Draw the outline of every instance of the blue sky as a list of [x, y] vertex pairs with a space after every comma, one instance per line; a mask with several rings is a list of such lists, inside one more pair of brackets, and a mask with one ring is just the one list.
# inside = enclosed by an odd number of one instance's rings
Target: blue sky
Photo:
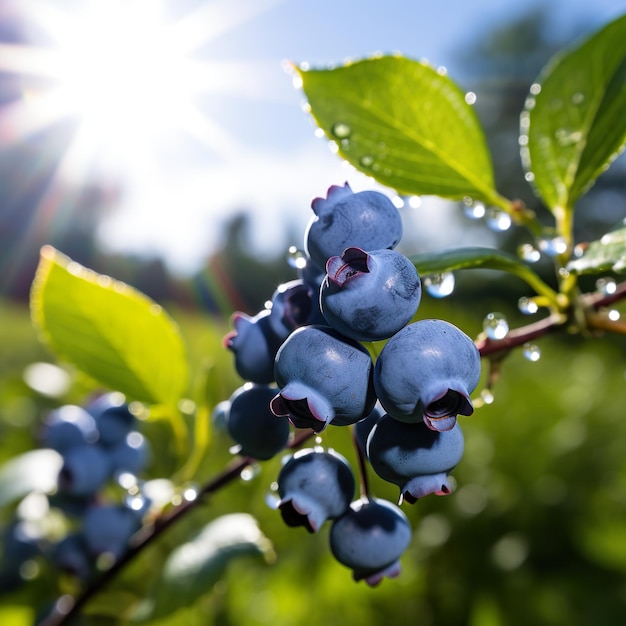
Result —
[[172, 23], [195, 20], [208, 26], [200, 32], [190, 54], [195, 60], [228, 70], [208, 91], [196, 97], [205, 120], [202, 140], [181, 138], [147, 159], [118, 164], [125, 178], [125, 192], [118, 208], [102, 223], [98, 236], [105, 249], [163, 256], [175, 271], [190, 272], [219, 245], [221, 226], [234, 211], [253, 208], [254, 243], [261, 252], [279, 252], [295, 241], [285, 240], [287, 226], [302, 230], [310, 216], [311, 198], [324, 194], [330, 185], [349, 181], [356, 190], [372, 183], [344, 165], [330, 150], [326, 142], [315, 137], [312, 119], [302, 111], [303, 94], [294, 88], [282, 64], [286, 60], [322, 67], [380, 52], [398, 51], [412, 58], [426, 58], [434, 65], [447, 67], [449, 76], [469, 90], [471, 78], [463, 74], [459, 62], [463, 49], [491, 29], [537, 6], [550, 6], [552, 27], [568, 34], [582, 23], [593, 29], [626, 11], [626, 0], [556, 0], [552, 2], [521, 2], [510, 0], [441, 0], [437, 2], [418, 0], [320, 0], [313, 2], [294, 0], [162, 0]]

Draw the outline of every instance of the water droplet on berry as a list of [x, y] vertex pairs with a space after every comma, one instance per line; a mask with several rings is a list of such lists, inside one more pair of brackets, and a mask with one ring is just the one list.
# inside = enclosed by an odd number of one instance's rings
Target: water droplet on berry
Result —
[[333, 135], [339, 139], [345, 139], [350, 136], [352, 131], [351, 127], [347, 124], [341, 122], [337, 122], [332, 126], [331, 131]]
[[535, 301], [527, 297], [524, 296], [518, 299], [518, 308], [521, 313], [528, 315], [534, 314], [538, 312], [539, 308]]
[[480, 219], [484, 217], [486, 213], [486, 207], [482, 202], [476, 201], [469, 197], [465, 197], [463, 200], [463, 207], [464, 215], [468, 218], [474, 220]]
[[539, 261], [541, 255], [540, 251], [536, 249], [533, 245], [528, 243], [524, 243], [519, 246], [517, 250], [518, 256], [524, 261], [530, 263], [534, 263]]
[[512, 223], [510, 215], [494, 207], [489, 207], [486, 211], [485, 218], [487, 226], [492, 230], [498, 232], [503, 232], [509, 229]]
[[448, 296], [453, 293], [455, 285], [455, 278], [453, 272], [445, 272], [428, 275], [424, 277], [422, 281], [424, 287], [428, 294], [436, 298], [443, 298]]
[[617, 288], [617, 283], [613, 279], [609, 278], [599, 278], [595, 284], [596, 290], [600, 292], [605, 295], [610, 295], [615, 293]]
[[491, 312], [483, 319], [483, 328], [486, 334], [489, 339], [498, 340], [502, 339], [509, 333], [509, 326], [508, 322], [503, 314], [498, 312]]
[[557, 236], [553, 237], [547, 236], [539, 238], [538, 243], [539, 249], [547, 255], [553, 257], [564, 253], [567, 249], [567, 242], [563, 236]]
[[532, 362], [535, 362], [539, 360], [541, 356], [541, 352], [540, 348], [536, 345], [531, 343], [525, 343], [523, 346], [523, 357]]
[[294, 268], [299, 269], [303, 269], [306, 267], [307, 261], [306, 253], [302, 250], [298, 249], [297, 247], [292, 245], [288, 248], [287, 261], [288, 265]]

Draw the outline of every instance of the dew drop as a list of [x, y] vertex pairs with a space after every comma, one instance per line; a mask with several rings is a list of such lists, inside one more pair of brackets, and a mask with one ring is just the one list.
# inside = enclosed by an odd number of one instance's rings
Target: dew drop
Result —
[[324, 130], [318, 127], [314, 131], [314, 136], [319, 139], [324, 138], [325, 134]]
[[351, 135], [352, 131], [351, 127], [349, 125], [342, 122], [337, 122], [332, 126], [331, 131], [334, 136], [339, 139], [346, 139]]
[[465, 100], [467, 104], [472, 105], [476, 103], [477, 99], [477, 97], [475, 93], [470, 91], [465, 94]]
[[541, 252], [532, 245], [528, 243], [520, 245], [517, 249], [517, 253], [519, 258], [529, 263], [535, 263], [540, 260]]
[[277, 510], [281, 499], [274, 491], [268, 491], [265, 496], [265, 502], [268, 507], [273, 510]]
[[482, 202], [476, 201], [466, 196], [463, 200], [463, 211], [465, 216], [470, 219], [475, 220], [485, 217], [486, 211], [486, 207]]
[[530, 93], [534, 95], [536, 95], [540, 93], [541, 91], [541, 85], [538, 83], [533, 83], [530, 88]]
[[257, 463], [253, 463], [242, 470], [240, 474], [241, 479], [245, 482], [249, 482], [255, 478], [260, 472], [260, 465]]
[[374, 163], [374, 157], [370, 155], [364, 155], [360, 157], [359, 161], [360, 165], [367, 168], [371, 167]]
[[584, 94], [580, 92], [577, 92], [572, 95], [571, 100], [574, 105], [577, 105], [582, 104], [585, 98]]
[[333, 154], [337, 154], [339, 150], [339, 145], [336, 141], [332, 140], [328, 141], [328, 146], [330, 150]]
[[489, 405], [493, 403], [495, 399], [493, 393], [488, 389], [486, 388], [481, 390], [480, 395], [481, 399], [483, 403]]
[[618, 321], [621, 317], [621, 315], [619, 311], [615, 309], [611, 309], [607, 314], [607, 317], [612, 321]]
[[188, 483], [183, 486], [182, 493], [182, 498], [186, 501], [193, 501], [197, 499], [199, 492], [199, 488], [197, 484], [193, 483]]
[[525, 101], [525, 109], [529, 111], [530, 110], [532, 110], [535, 106], [536, 102], [534, 97], [527, 97]]
[[287, 260], [288, 266], [298, 269], [304, 269], [307, 264], [307, 260], [306, 253], [302, 250], [293, 245], [288, 248]]
[[609, 278], [599, 278], [595, 284], [596, 290], [600, 292], [605, 295], [610, 295], [615, 293], [617, 288], [617, 283], [613, 279]]
[[532, 172], [526, 172], [524, 176], [525, 180], [528, 182], [533, 182], [535, 179], [535, 174]]
[[405, 200], [399, 195], [397, 195], [392, 198], [392, 202], [396, 208], [401, 209], [405, 207]]
[[416, 195], [415, 195], [408, 197], [408, 204], [410, 208], [418, 208], [421, 206], [422, 202], [421, 197]]
[[529, 298], [524, 296], [518, 300], [518, 308], [520, 312], [527, 315], [531, 315], [537, 313], [539, 309], [539, 307], [535, 301]]
[[549, 235], [538, 239], [538, 244], [540, 251], [551, 257], [554, 257], [564, 253], [567, 249], [567, 242], [563, 236], [550, 237]]
[[518, 141], [518, 142], [520, 146], [527, 146], [529, 142], [529, 138], [528, 135], [524, 134], [523, 134], [519, 136]]
[[428, 294], [436, 298], [443, 298], [448, 296], [453, 293], [455, 285], [455, 278], [453, 272], [445, 272], [428, 275], [424, 277], [422, 281], [424, 287]]
[[512, 223], [510, 215], [494, 207], [489, 207], [486, 211], [485, 218], [487, 226], [492, 230], [498, 232], [503, 232], [509, 229]]
[[536, 345], [531, 343], [525, 343], [523, 346], [523, 354], [524, 358], [532, 362], [535, 362], [539, 360], [541, 356], [541, 352], [540, 348]]
[[509, 332], [509, 326], [508, 322], [503, 314], [498, 312], [491, 312], [483, 319], [483, 328], [488, 338], [494, 340], [499, 340], [504, 338]]

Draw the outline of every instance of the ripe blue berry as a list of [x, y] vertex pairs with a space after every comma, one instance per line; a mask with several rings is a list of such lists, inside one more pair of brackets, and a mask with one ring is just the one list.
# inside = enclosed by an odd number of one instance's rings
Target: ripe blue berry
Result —
[[123, 394], [116, 392], [112, 392], [100, 396], [86, 406], [86, 410], [93, 416], [100, 435], [98, 440], [101, 445], [108, 446], [113, 446], [123, 441], [127, 434], [132, 430], [136, 423], [136, 418], [129, 409], [129, 405], [125, 401]]
[[464, 438], [459, 424], [447, 432], [438, 432], [428, 428], [424, 422], [412, 423], [404, 423], [385, 415], [372, 428], [367, 441], [367, 451], [369, 460], [375, 472], [382, 478], [399, 486], [404, 500], [411, 503], [431, 493], [444, 496], [452, 491], [448, 479], [448, 474], [461, 460], [464, 447]]
[[270, 409], [270, 402], [276, 394], [276, 389], [265, 385], [256, 385], [247, 383], [234, 392], [230, 399], [230, 406], [227, 417], [226, 424], [228, 432], [234, 441], [241, 447], [240, 454], [260, 460], [267, 460], [271, 458], [286, 446], [290, 432], [289, 424], [286, 420], [277, 419]]
[[136, 431], [130, 431], [123, 440], [109, 450], [111, 466], [112, 472], [127, 472], [136, 475], [140, 474], [145, 468], [149, 460], [150, 451], [148, 442], [142, 434]]
[[337, 518], [347, 512], [353, 497], [355, 488], [355, 480], [351, 469], [345, 458], [333, 450], [326, 450], [319, 448], [298, 450], [281, 469], [278, 478], [278, 492], [280, 496], [279, 509], [286, 524], [290, 526], [304, 526], [310, 533], [317, 532], [325, 520]]
[[331, 186], [327, 193], [327, 198], [315, 198], [311, 206], [315, 214], [309, 222], [305, 235], [305, 249], [311, 260], [320, 270], [324, 270], [328, 258], [342, 253], [347, 247], [356, 246], [365, 250], [392, 249], [398, 244], [402, 236], [402, 221], [400, 213], [388, 197], [379, 192], [370, 190], [354, 193], [347, 182], [343, 187]]
[[71, 574], [83, 580], [88, 578], [92, 570], [92, 559], [88, 552], [82, 533], [78, 532], [77, 533], [69, 534], [55, 544], [51, 556], [53, 561], [60, 570]]
[[351, 504], [349, 512], [334, 521], [330, 531], [330, 545], [332, 553], [339, 562], [353, 570], [353, 576], [356, 581], [364, 579], [371, 586], [377, 585], [385, 577], [393, 578], [401, 572], [399, 558], [410, 544], [412, 533], [411, 527], [406, 515], [395, 505], [383, 499], [359, 499]]
[[139, 515], [130, 509], [120, 504], [95, 504], [86, 511], [83, 522], [83, 535], [87, 549], [93, 555], [110, 554], [117, 559], [124, 553], [127, 548], [130, 537], [141, 527], [141, 521]]
[[79, 446], [72, 448], [66, 452], [63, 458], [63, 464], [58, 477], [58, 485], [60, 490], [76, 496], [86, 496], [95, 494], [107, 481], [111, 477], [112, 467], [111, 460], [107, 451], [97, 444]]
[[48, 413], [45, 419], [41, 435], [41, 441], [44, 446], [54, 449], [62, 454], [73, 447], [93, 443], [99, 439], [99, 433], [95, 421], [91, 414], [81, 407], [76, 405], [64, 405]]
[[311, 428], [318, 433], [329, 424], [345, 425], [357, 422], [372, 411], [376, 400], [372, 383], [372, 360], [365, 348], [357, 342], [341, 335], [331, 327], [310, 325], [295, 330], [282, 345], [275, 358], [275, 377], [280, 390], [271, 403], [271, 408], [275, 415], [287, 417], [298, 428]]
[[244, 380], [260, 384], [267, 384], [274, 381], [274, 358], [281, 342], [272, 330], [269, 319], [271, 310], [263, 310], [253, 317], [240, 312], [234, 314], [232, 318], [234, 329], [223, 338], [224, 346], [232, 351], [235, 357], [235, 369]]
[[457, 415], [472, 415], [473, 407], [469, 395], [477, 386], [480, 376], [480, 354], [472, 340], [453, 324], [442, 320], [428, 319], [410, 324], [390, 338], [379, 355], [375, 365], [374, 384], [379, 400], [388, 414], [398, 420], [408, 422], [424, 421], [429, 428], [441, 431], [448, 430], [454, 427]]
[[270, 326], [275, 335], [282, 341], [295, 329], [306, 324], [319, 323], [323, 321], [319, 307], [318, 289], [313, 288], [300, 279], [296, 279], [279, 285], [272, 296], [269, 320]]
[[329, 324], [343, 334], [359, 341], [375, 341], [389, 338], [411, 321], [418, 308], [421, 297], [421, 284], [417, 271], [409, 259], [394, 250], [385, 249], [368, 252], [356, 247], [349, 247], [339, 256], [330, 257], [326, 265], [327, 274], [320, 290], [320, 301], [322, 313]]

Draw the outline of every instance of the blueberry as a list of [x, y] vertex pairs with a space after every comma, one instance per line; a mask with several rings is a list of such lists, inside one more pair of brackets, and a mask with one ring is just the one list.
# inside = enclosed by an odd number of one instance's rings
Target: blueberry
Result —
[[255, 385], [251, 383], [247, 383], [232, 393], [226, 424], [228, 432], [234, 441], [241, 447], [240, 454], [260, 460], [268, 460], [285, 447], [288, 441], [290, 431], [289, 424], [286, 420], [277, 419], [270, 409], [270, 402], [276, 394], [276, 389], [265, 385]]
[[83, 533], [85, 544], [90, 554], [97, 556], [108, 553], [117, 559], [126, 551], [130, 538], [141, 527], [140, 515], [130, 509], [120, 504], [95, 504], [86, 511], [83, 521]]
[[354, 438], [360, 452], [365, 458], [367, 455], [367, 441], [369, 434], [374, 426], [384, 414], [381, 404], [377, 402], [374, 408], [366, 417], [354, 424]]
[[63, 464], [58, 477], [58, 484], [60, 491], [76, 496], [87, 496], [95, 494], [109, 479], [112, 473], [112, 466], [108, 451], [95, 444], [72, 448], [63, 456]]
[[409, 324], [389, 339], [377, 358], [374, 375], [374, 385], [379, 399], [386, 412], [394, 418], [406, 422], [417, 422], [423, 419], [428, 427], [439, 431], [448, 430], [454, 427], [457, 415], [471, 415], [474, 409], [469, 396], [479, 382], [481, 366], [479, 352], [472, 340], [453, 324], [442, 320], [428, 319]]
[[28, 523], [21, 521], [17, 521], [4, 528], [0, 540], [0, 593], [12, 591], [25, 582], [20, 571], [24, 563], [36, 558], [41, 554], [40, 537], [29, 532]]
[[315, 215], [310, 220], [305, 233], [305, 249], [313, 264], [323, 271], [328, 258], [342, 253], [347, 247], [356, 246], [365, 250], [392, 249], [398, 244], [402, 236], [402, 219], [398, 210], [387, 196], [379, 192], [370, 190], [354, 193], [347, 182], [343, 187], [337, 186], [330, 186], [326, 198], [315, 198], [311, 205]]
[[232, 351], [235, 357], [235, 368], [238, 374], [245, 380], [260, 384], [267, 384], [274, 381], [274, 358], [282, 340], [275, 335], [271, 327], [269, 317], [272, 311], [265, 309], [252, 317], [240, 312], [235, 313], [232, 318], [234, 329], [223, 338], [224, 346]]
[[412, 530], [406, 515], [395, 505], [383, 499], [366, 499], [362, 498], [352, 503], [349, 512], [334, 521], [330, 531], [330, 545], [333, 555], [339, 562], [353, 570], [353, 578], [358, 581], [364, 579], [371, 586], [377, 585], [385, 577], [396, 577], [401, 571], [399, 559], [411, 542]]
[[438, 432], [428, 428], [424, 422], [412, 423], [403, 423], [386, 415], [379, 419], [370, 432], [367, 442], [367, 455], [374, 471], [382, 478], [399, 486], [404, 500], [411, 503], [431, 493], [445, 495], [451, 492], [447, 474], [461, 461], [464, 447], [464, 438], [459, 424], [446, 432]]
[[105, 446], [113, 446], [122, 442], [127, 435], [134, 427], [136, 423], [136, 418], [131, 412], [123, 394], [116, 392], [111, 392], [100, 396], [87, 405], [86, 409], [93, 417], [100, 434], [99, 443]]
[[51, 556], [52, 560], [61, 571], [69, 573], [77, 577], [82, 580], [88, 579], [92, 570], [92, 560], [89, 554], [82, 534], [78, 532], [67, 535], [54, 546]]
[[297, 279], [279, 285], [272, 296], [269, 320], [270, 326], [275, 335], [282, 341], [294, 330], [301, 326], [314, 323], [319, 323], [323, 320], [319, 306], [319, 287], [316, 289], [308, 285], [302, 279]]
[[328, 424], [345, 425], [357, 422], [372, 410], [376, 402], [372, 381], [373, 366], [370, 355], [361, 344], [342, 335], [330, 327], [312, 325], [299, 328], [291, 334], [278, 351], [275, 362], [275, 377], [280, 390], [271, 403], [271, 408], [275, 415], [287, 417], [298, 428], [310, 427], [317, 432], [322, 431]]
[[144, 436], [137, 431], [130, 431], [122, 441], [112, 448], [109, 452], [111, 467], [113, 472], [127, 472], [136, 476], [142, 472], [148, 464], [150, 451], [148, 442]]
[[325, 520], [337, 518], [347, 512], [353, 497], [355, 488], [355, 480], [351, 469], [345, 458], [332, 449], [326, 450], [317, 447], [300, 450], [293, 455], [281, 469], [278, 478], [278, 492], [280, 496], [279, 509], [286, 524], [290, 526], [304, 526], [310, 533], [317, 532]]
[[421, 282], [415, 267], [407, 257], [393, 250], [384, 249], [368, 252], [356, 247], [349, 247], [339, 256], [330, 257], [326, 265], [327, 273], [320, 290], [320, 301], [322, 313], [329, 324], [345, 335], [360, 341], [375, 341], [389, 338], [411, 321], [418, 308], [421, 297]]
[[52, 411], [46, 416], [41, 434], [41, 441], [43, 446], [54, 449], [62, 454], [71, 448], [95, 442], [99, 438], [99, 434], [94, 417], [82, 407], [75, 405], [64, 405]]

